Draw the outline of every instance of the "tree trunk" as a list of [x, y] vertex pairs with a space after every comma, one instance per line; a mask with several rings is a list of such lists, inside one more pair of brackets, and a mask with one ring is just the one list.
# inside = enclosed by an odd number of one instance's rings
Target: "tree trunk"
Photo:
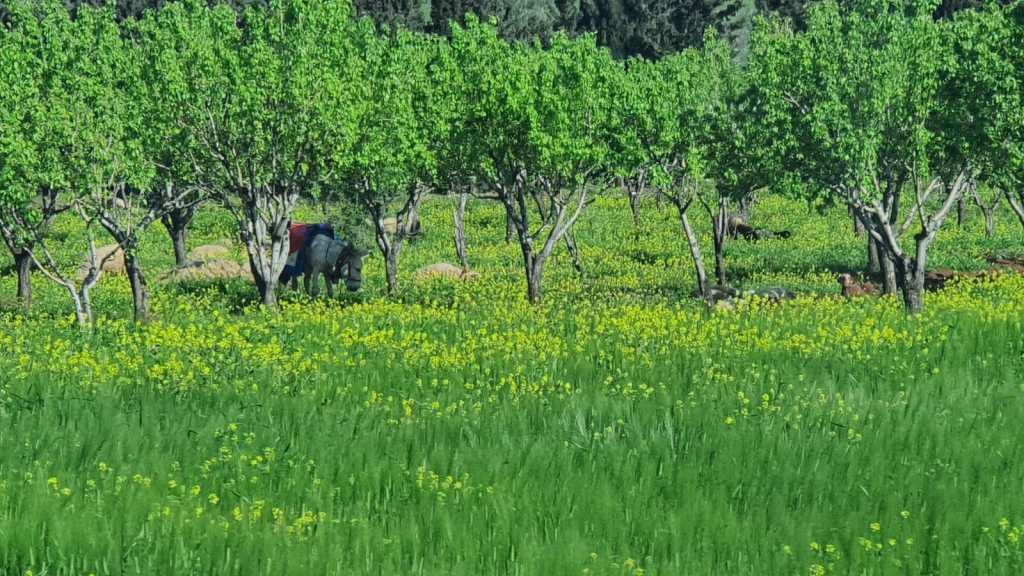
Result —
[[1007, 188], [1005, 195], [1013, 211], [1017, 217], [1023, 228], [1024, 226], [1024, 192], [1019, 193], [1020, 197], [1019, 199], [1015, 198], [1012, 193]]
[[398, 252], [393, 245], [390, 250], [388, 250], [386, 259], [387, 277], [387, 294], [394, 295], [398, 290]]
[[853, 213], [853, 209], [851, 207], [850, 212], [853, 217], [854, 231], [857, 236], [861, 236], [865, 234], [865, 226], [861, 219], [857, 215]]
[[[875, 241], [873, 236], [867, 234], [868, 242], [868, 272], [870, 276], [881, 272], [881, 265], [878, 245]], [[858, 218], [857, 222], [863, 230], [863, 225]]]
[[92, 288], [98, 281], [102, 273], [100, 270], [91, 270], [87, 275], [81, 286], [76, 288], [75, 284], [69, 281], [65, 282], [61, 282], [69, 292], [72, 299], [75, 310], [77, 325], [81, 328], [91, 325], [93, 321], [93, 314], [91, 306], [91, 296], [90, 292]]
[[565, 234], [565, 241], [569, 252], [571, 256], [574, 268], [576, 272], [582, 274], [583, 272], [583, 265], [580, 253], [575, 238], [573, 230], [569, 229]]
[[268, 309], [276, 310], [278, 306], [277, 289], [289, 255], [289, 235], [288, 224], [290, 220], [291, 204], [280, 214], [274, 215], [266, 221], [262, 219], [257, 211], [252, 211], [245, 220], [240, 222], [243, 227], [242, 239], [245, 244], [249, 259], [250, 266], [262, 304]]
[[20, 249], [14, 253], [14, 258], [18, 276], [17, 298], [26, 312], [31, 309], [32, 299], [32, 287], [31, 278], [32, 262], [30, 253], [24, 249]]
[[752, 194], [747, 194], [740, 199], [739, 206], [739, 216], [744, 220], [742, 221], [749, 223], [750, 221], [752, 208], [756, 200], [755, 196]]
[[641, 226], [640, 199], [639, 191], [637, 188], [630, 186], [628, 193], [629, 204], [632, 216], [634, 227], [638, 228]]
[[726, 238], [727, 221], [728, 217], [727, 210], [727, 203], [724, 198], [719, 201], [717, 213], [713, 219], [713, 230], [715, 257], [715, 272], [718, 283], [722, 286], [727, 286], [726, 277], [724, 255], [724, 249]]
[[138, 323], [144, 323], [149, 321], [149, 293], [145, 278], [134, 249], [124, 251], [125, 265], [133, 295], [134, 317], [134, 321]]
[[455, 230], [454, 237], [456, 252], [460, 262], [461, 267], [465, 270], [469, 270], [468, 250], [465, 235], [465, 212], [469, 196], [468, 192], [460, 192], [458, 203], [455, 213]]
[[965, 198], [961, 197], [957, 203], [957, 229], [963, 228], [966, 220], [966, 212], [967, 206]]
[[92, 320], [91, 306], [89, 306], [87, 297], [84, 298], [82, 294], [78, 293], [72, 288], [70, 289], [75, 310], [76, 319], [76, 323], [81, 329], [91, 324]]
[[923, 310], [924, 278], [923, 266], [919, 266], [913, 259], [901, 258], [897, 258], [895, 263], [900, 279], [900, 285], [905, 307], [908, 312], [915, 314]]
[[708, 294], [707, 277], [697, 236], [690, 223], [685, 208], [679, 206], [679, 214], [682, 230], [686, 238], [694, 265], [697, 279], [697, 289], [702, 298], [706, 298]]
[[168, 232], [172, 241], [176, 267], [183, 267], [188, 264], [187, 249], [187, 228], [176, 229], [168, 228]]
[[[368, 202], [364, 205], [372, 217], [375, 227], [375, 234], [378, 247], [385, 261], [385, 269], [388, 295], [394, 295], [398, 289], [398, 262], [406, 232], [405, 227], [398, 227], [394, 235], [389, 235], [384, 225], [384, 219], [385, 215], [383, 206], [373, 202]], [[409, 215], [408, 211], [404, 211], [395, 219], [400, 223], [405, 222]], [[406, 204], [407, 210], [416, 201], [414, 200]]]
[[[260, 265], [259, 261], [263, 259], [264, 255], [256, 256], [255, 251], [262, 250], [262, 247], [254, 246], [252, 240], [246, 240], [246, 245], [249, 256], [250, 271], [251, 271], [262, 303], [267, 309], [276, 310], [278, 302], [277, 301], [276, 292], [280, 279], [281, 272], [274, 274], [275, 258], [272, 253], [276, 252], [273, 242], [271, 249], [272, 254], [270, 260], [266, 265]], [[285, 255], [284, 260], [287, 260], [287, 245], [284, 249]], [[279, 267], [283, 269], [283, 264]]]
[[422, 230], [419, 212], [424, 194], [416, 193], [416, 196], [410, 205], [408, 211], [403, 215], [398, 215], [403, 225], [404, 235], [412, 240], [421, 234]]
[[995, 217], [996, 209], [986, 209], [983, 210], [985, 218], [985, 231], [986, 237], [990, 238], [994, 235], [996, 222]]
[[541, 284], [541, 280], [543, 272], [543, 264], [539, 266], [526, 265], [526, 270], [528, 289], [528, 301], [532, 304], [537, 304], [541, 302], [542, 297]]
[[257, 279], [257, 286], [260, 294], [261, 302], [266, 308], [273, 310], [277, 310], [278, 301], [276, 295], [277, 286], [279, 282], [278, 279], [269, 278], [271, 279]]
[[900, 288], [900, 283], [898, 278], [895, 264], [893, 258], [883, 250], [878, 250], [882, 267], [882, 275], [883, 293], [887, 295], [896, 294]]
[[516, 232], [515, 226], [512, 219], [512, 216], [507, 214], [506, 217], [506, 231], [505, 240], [506, 244], [512, 242], [515, 236]]
[[178, 209], [170, 212], [162, 217], [161, 221], [169, 235], [171, 240], [175, 257], [175, 267], [182, 267], [188, 264], [187, 238], [188, 234], [188, 227], [192, 220], [195, 213], [195, 207], [190, 207], [186, 209]]

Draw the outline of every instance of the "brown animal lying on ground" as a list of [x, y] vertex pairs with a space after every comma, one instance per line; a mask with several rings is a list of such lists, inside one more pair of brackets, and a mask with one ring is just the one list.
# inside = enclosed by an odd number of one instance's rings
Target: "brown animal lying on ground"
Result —
[[934, 291], [943, 289], [949, 281], [961, 275], [960, 273], [947, 268], [941, 268], [932, 271], [926, 272], [925, 277], [924, 286], [925, 290]]
[[445, 277], [457, 280], [471, 280], [479, 277], [479, 273], [466, 268], [465, 269], [445, 262], [425, 266], [416, 271], [415, 276], [418, 280], [426, 280], [441, 277]]
[[1018, 273], [1024, 274], [1024, 258], [1000, 258], [992, 256], [989, 256], [985, 259], [992, 265], [999, 268], [1007, 268]]
[[848, 298], [877, 295], [878, 291], [875, 285], [870, 282], [859, 283], [851, 274], [845, 273], [838, 276], [838, 281], [841, 286], [842, 295]]
[[[943, 289], [948, 283], [956, 279], [972, 279], [992, 276], [998, 271], [992, 270], [969, 272], [960, 272], [945, 268], [939, 268], [925, 273], [924, 288], [928, 291], [935, 291]], [[850, 274], [842, 274], [837, 278], [841, 286], [843, 295], [849, 298], [854, 297], [873, 295], [879, 294], [876, 285], [869, 281], [860, 283]]]

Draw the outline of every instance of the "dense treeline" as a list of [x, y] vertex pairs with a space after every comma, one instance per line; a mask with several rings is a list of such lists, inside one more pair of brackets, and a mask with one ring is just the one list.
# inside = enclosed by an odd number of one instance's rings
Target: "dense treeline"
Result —
[[[499, 20], [499, 32], [504, 39], [517, 40], [547, 39], [558, 30], [573, 36], [594, 32], [599, 45], [608, 47], [616, 57], [643, 56], [651, 59], [701, 44], [705, 28], [714, 27], [743, 56], [756, 16], [777, 16], [789, 20], [797, 30], [804, 27], [809, 0], [354, 0], [353, 4], [358, 14], [368, 16], [380, 24], [447, 36], [451, 34], [450, 21], [465, 24], [464, 15], [472, 13], [485, 22], [493, 17]], [[112, 0], [120, 17], [139, 17], [147, 10], [165, 5], [170, 0]], [[934, 14], [939, 17], [950, 17], [958, 11], [983, 5], [983, 0], [942, 0], [935, 8]], [[108, 0], [67, 0], [66, 5], [72, 10], [81, 5], [103, 6]], [[228, 0], [229, 4], [240, 10], [253, 5], [266, 5], [266, 0]], [[1, 14], [6, 3], [0, 2]]]
[[[103, 271], [91, 238], [107, 236], [123, 248], [138, 319], [148, 315], [148, 288], [136, 255], [141, 232], [161, 220], [178, 246], [198, 205], [214, 201], [234, 215], [263, 304], [275, 307], [277, 283], [288, 254], [288, 227], [295, 205], [304, 197], [362, 208], [374, 224], [376, 242], [387, 263], [388, 290], [398, 289], [397, 267], [407, 227], [386, 227], [387, 215], [408, 223], [425, 194], [475, 194], [503, 205], [510, 234], [522, 251], [528, 298], [540, 301], [545, 265], [563, 241], [580, 266], [572, 228], [596, 195], [622, 186], [640, 220], [638, 198], [653, 191], [674, 204], [696, 271], [698, 293], [708, 295], [709, 281], [690, 218], [701, 213], [713, 223], [714, 273], [719, 284], [727, 283], [724, 250], [730, 214], [764, 192], [795, 194], [818, 206], [842, 205], [867, 234], [869, 248], [890, 293], [900, 291], [909, 311], [920, 310], [929, 247], [953, 208], [972, 197], [980, 204], [979, 182], [1010, 202], [1024, 225], [1024, 59], [1021, 4], [964, 10], [952, 19], [936, 19], [936, 3], [866, 0], [842, 7], [830, 1], [808, 10], [802, 32], [780, 18], [757, 19], [745, 58], [737, 60], [728, 40], [709, 28], [701, 44], [660, 59], [618, 61], [590, 35], [553, 34], [544, 45], [507, 42], [496, 25], [480, 23], [472, 14], [446, 38], [399, 28], [381, 31], [371, 19], [356, 19], [347, 1], [278, 0], [241, 11], [200, 1], [169, 4], [137, 18], [123, 18], [114, 7], [77, 9], [73, 17], [60, 2], [13, 2], [0, 41], [0, 231], [20, 270], [19, 296], [28, 304], [32, 266], [68, 291], [80, 323], [91, 321], [90, 291]], [[60, 213], [74, 213], [89, 231], [90, 266], [82, 278], [72, 278], [47, 250], [47, 227]]]

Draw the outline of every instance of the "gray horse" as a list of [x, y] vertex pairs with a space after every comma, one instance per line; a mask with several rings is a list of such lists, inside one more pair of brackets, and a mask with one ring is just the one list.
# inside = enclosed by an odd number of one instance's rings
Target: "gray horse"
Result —
[[[303, 283], [306, 291], [311, 297], [319, 296], [320, 286], [319, 277], [322, 273], [326, 281], [328, 297], [334, 297], [334, 286], [343, 279], [348, 290], [354, 292], [361, 288], [363, 259], [368, 255], [367, 251], [357, 248], [348, 242], [321, 234], [316, 236], [310, 243], [305, 256]], [[292, 281], [292, 288], [297, 288], [297, 278]]]

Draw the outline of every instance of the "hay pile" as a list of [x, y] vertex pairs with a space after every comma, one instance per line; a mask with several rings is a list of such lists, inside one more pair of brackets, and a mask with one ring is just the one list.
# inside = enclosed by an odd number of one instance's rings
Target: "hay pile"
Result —
[[192, 250], [189, 254], [189, 259], [195, 261], [201, 261], [224, 260], [230, 259], [232, 255], [232, 250], [228, 241], [223, 240], [216, 243], [200, 246]]
[[253, 282], [253, 277], [249, 268], [232, 260], [215, 259], [204, 261], [197, 261], [185, 266], [169, 270], [158, 277], [158, 281], [162, 283], [195, 282], [241, 279]]
[[416, 271], [415, 276], [418, 281], [425, 281], [443, 277], [458, 280], [472, 280], [479, 277], [479, 273], [468, 269], [464, 269], [449, 263], [443, 262], [426, 266]]
[[[104, 274], [126, 274], [126, 266], [123, 252], [117, 244], [113, 244], [100, 247], [96, 249], [96, 262], [103, 262], [101, 269]], [[83, 281], [87, 275], [90, 269], [90, 260], [87, 254], [77, 272], [76, 277], [79, 282]], [[105, 262], [102, 261], [113, 253], [113, 255]]]

